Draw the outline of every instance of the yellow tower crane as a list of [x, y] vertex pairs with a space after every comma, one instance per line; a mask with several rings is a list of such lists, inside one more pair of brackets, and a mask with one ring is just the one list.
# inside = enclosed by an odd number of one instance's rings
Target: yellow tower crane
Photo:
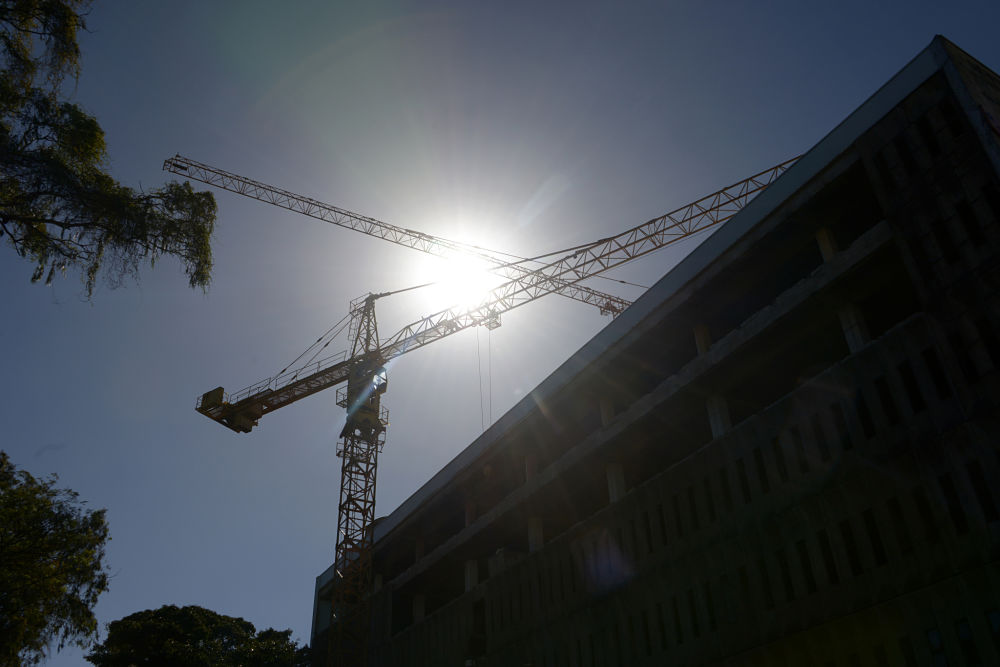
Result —
[[504, 254], [423, 234], [364, 216], [175, 155], [164, 163], [165, 170], [325, 221], [437, 255], [470, 254], [486, 259], [505, 280], [474, 307], [453, 307], [416, 320], [382, 341], [378, 334], [374, 301], [391, 293], [369, 294], [351, 304], [350, 354], [289, 371], [228, 395], [221, 386], [205, 393], [198, 400], [196, 411], [237, 432], [250, 432], [261, 417], [277, 409], [328, 388], [338, 386], [337, 403], [348, 411], [336, 452], [342, 462], [337, 535], [328, 664], [354, 667], [366, 665], [370, 616], [367, 601], [370, 591], [377, 460], [386, 440], [387, 414], [380, 401], [387, 387], [385, 363], [403, 354], [473, 326], [499, 327], [501, 314], [554, 292], [599, 307], [603, 313], [617, 315], [629, 302], [586, 287], [578, 283], [728, 220], [799, 158], [786, 161], [622, 233], [568, 249], [558, 258], [536, 265]]

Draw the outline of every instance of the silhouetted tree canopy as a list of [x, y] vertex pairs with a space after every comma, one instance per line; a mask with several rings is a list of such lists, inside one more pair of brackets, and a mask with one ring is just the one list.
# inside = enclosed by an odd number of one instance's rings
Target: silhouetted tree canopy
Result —
[[179, 607], [171, 605], [132, 614], [108, 625], [108, 637], [85, 658], [96, 667], [129, 667], [135, 665], [186, 667], [232, 666], [249, 667], [297, 667], [309, 665], [308, 649], [300, 647], [290, 638], [291, 630], [280, 631], [269, 629], [257, 632], [253, 624], [241, 618], [226, 616], [198, 606]]
[[108, 577], [103, 564], [104, 548], [109, 536], [104, 510], [85, 511], [75, 492], [54, 487], [58, 478], [38, 479], [14, 466], [5, 452], [0, 452], [0, 664], [4, 667], [38, 663], [53, 644], [59, 648], [71, 644], [88, 647], [96, 635], [97, 623], [92, 610], [100, 594], [108, 589]]
[[63, 84], [78, 77], [80, 54], [76, 33], [83, 28], [90, 0], [0, 0], [0, 225], [0, 233], [20, 256], [36, 264], [32, 279], [51, 282], [56, 275], [71, 270], [81, 272], [89, 298], [100, 275], [114, 288], [129, 276], [138, 280], [140, 268], [165, 254], [180, 258], [191, 287], [208, 287], [212, 267], [211, 238], [217, 209], [212, 193], [195, 191], [189, 183], [172, 182], [156, 190], [138, 191], [122, 185], [107, 173], [107, 155], [103, 131], [95, 118], [63, 98]]

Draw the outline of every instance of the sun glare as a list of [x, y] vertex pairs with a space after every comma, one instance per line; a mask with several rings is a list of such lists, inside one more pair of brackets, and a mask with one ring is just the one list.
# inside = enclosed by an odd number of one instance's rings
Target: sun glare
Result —
[[434, 308], [441, 309], [457, 306], [468, 308], [474, 307], [480, 304], [492, 288], [499, 284], [499, 278], [489, 271], [490, 265], [482, 260], [470, 257], [457, 257], [449, 259], [444, 259], [436, 263], [432, 280], [436, 283], [428, 288], [427, 298]]

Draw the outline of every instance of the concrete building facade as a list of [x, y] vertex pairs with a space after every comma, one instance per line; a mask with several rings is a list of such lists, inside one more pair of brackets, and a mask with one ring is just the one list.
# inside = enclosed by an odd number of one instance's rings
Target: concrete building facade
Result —
[[[1000, 77], [940, 36], [849, 117], [390, 515], [376, 523], [370, 665], [533, 665], [546, 667], [685, 664], [868, 665], [1000, 664], [1000, 85]], [[312, 642], [321, 660], [329, 621], [329, 570], [317, 578]]]

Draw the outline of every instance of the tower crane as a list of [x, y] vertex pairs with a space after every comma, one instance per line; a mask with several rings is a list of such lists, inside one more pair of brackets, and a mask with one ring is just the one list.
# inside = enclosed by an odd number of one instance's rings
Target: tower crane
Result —
[[[563, 255], [540, 266], [530, 268], [497, 260], [497, 256], [474, 246], [464, 246], [489, 257], [504, 270], [517, 267], [475, 307], [452, 307], [412, 322], [384, 340], [379, 338], [374, 302], [391, 293], [369, 294], [351, 303], [351, 352], [344, 358], [333, 358], [284, 373], [228, 395], [220, 386], [199, 397], [196, 411], [236, 432], [251, 432], [262, 416], [325, 389], [337, 386], [337, 403], [348, 411], [336, 452], [342, 463], [330, 635], [330, 658], [337, 656], [337, 665], [365, 665], [369, 616], [367, 601], [370, 590], [377, 460], [385, 442], [387, 414], [380, 400], [387, 387], [386, 366], [387, 361], [473, 326], [497, 326], [501, 314], [551, 293], [560, 293], [590, 304], [589, 295], [576, 291], [580, 282], [728, 220], [799, 158], [793, 158], [645, 223], [597, 241], [567, 249]], [[429, 247], [453, 248], [448, 242], [352, 213], [177, 157], [167, 160], [163, 168], [206, 182], [267, 202], [429, 252]]]

